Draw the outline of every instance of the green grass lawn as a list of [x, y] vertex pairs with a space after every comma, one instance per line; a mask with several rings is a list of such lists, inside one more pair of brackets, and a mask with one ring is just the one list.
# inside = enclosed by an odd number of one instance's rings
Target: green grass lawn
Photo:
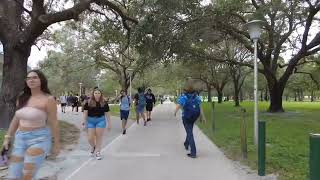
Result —
[[[114, 116], [120, 117], [120, 106], [118, 105], [113, 105], [108, 107], [110, 107], [110, 113], [113, 117]], [[130, 111], [129, 118], [130, 119], [134, 120], [136, 119], [136, 115], [135, 111], [134, 106], [132, 106]]]
[[5, 131], [4, 130], [0, 130], [0, 146], [2, 146], [3, 142], [4, 134], [5, 136]]
[[[309, 133], [320, 133], [320, 103], [315, 103], [301, 102], [297, 103], [293, 102], [284, 102], [285, 113], [280, 113], [272, 114], [265, 112], [269, 104], [260, 102], [259, 107], [259, 119], [266, 121], [267, 160], [266, 165], [267, 173], [272, 173], [279, 174], [280, 180], [303, 180], [308, 179], [309, 165]], [[199, 122], [199, 126], [207, 136], [215, 142], [224, 152], [230, 158], [241, 161], [254, 169], [257, 169], [257, 150], [253, 143], [253, 102], [243, 102], [241, 106], [247, 109], [247, 118], [248, 153], [248, 160], [241, 159], [240, 142], [240, 123], [241, 117], [240, 108], [236, 108], [233, 103], [229, 102], [230, 103], [216, 104], [215, 110], [216, 130], [213, 134], [212, 128], [211, 111], [211, 105], [208, 103], [204, 103], [204, 109], [208, 122], [205, 124]]]

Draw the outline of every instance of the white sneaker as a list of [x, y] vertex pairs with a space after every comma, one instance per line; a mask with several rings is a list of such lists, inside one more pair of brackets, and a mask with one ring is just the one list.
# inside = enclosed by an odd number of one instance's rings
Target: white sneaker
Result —
[[101, 160], [102, 158], [101, 154], [98, 150], [98, 152], [96, 152], [96, 158], [97, 160]]

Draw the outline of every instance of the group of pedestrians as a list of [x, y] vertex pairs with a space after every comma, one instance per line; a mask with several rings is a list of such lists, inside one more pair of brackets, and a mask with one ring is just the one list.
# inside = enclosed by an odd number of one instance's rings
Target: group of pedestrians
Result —
[[70, 106], [72, 111], [78, 112], [80, 107], [82, 106], [84, 101], [88, 99], [87, 98], [85, 95], [80, 96], [77, 94], [73, 95], [73, 94], [69, 95], [61, 95], [58, 101], [60, 103], [61, 107], [61, 111], [62, 113], [66, 113], [66, 107]]
[[[57, 103], [54, 97], [51, 95], [45, 75], [40, 70], [31, 70], [27, 74], [23, 91], [17, 98], [17, 108], [6, 135], [4, 136], [4, 140], [1, 152], [1, 156], [6, 156], [12, 147], [10, 159], [8, 179], [19, 179], [30, 180], [34, 179], [41, 165], [47, 156], [51, 154], [55, 156], [59, 154], [60, 147], [59, 124], [57, 118]], [[94, 88], [90, 97], [84, 102], [82, 127], [87, 130], [88, 140], [90, 147], [90, 156], [94, 156], [98, 160], [102, 160], [101, 151], [101, 147], [103, 135], [105, 129], [111, 130], [110, 108], [108, 104], [99, 88]], [[190, 84], [185, 90], [186, 92], [178, 98], [178, 103], [174, 115], [176, 115], [179, 109], [183, 109], [182, 119], [186, 132], [186, 138], [184, 144], [185, 149], [190, 149], [189, 157], [196, 158], [196, 148], [193, 135], [193, 127], [200, 114], [201, 101], [199, 97]], [[155, 98], [150, 88], [145, 93], [142, 88], [138, 88], [138, 92], [134, 97], [135, 110], [137, 115], [136, 121], [138, 125], [141, 117], [145, 125], [152, 120], [151, 113], [156, 102]], [[127, 123], [132, 103], [131, 97], [128, 96], [126, 90], [122, 90], [120, 98], [120, 118], [122, 121], [122, 134], [126, 134], [127, 128]], [[64, 106], [67, 104], [67, 98], [60, 97], [62, 112], [65, 112]], [[147, 111], [146, 117], [145, 110]]]

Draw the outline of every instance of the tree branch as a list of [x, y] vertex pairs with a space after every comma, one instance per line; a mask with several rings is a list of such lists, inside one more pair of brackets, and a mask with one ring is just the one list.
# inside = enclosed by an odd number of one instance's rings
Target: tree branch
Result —
[[115, 11], [121, 16], [124, 27], [128, 30], [130, 30], [130, 28], [126, 21], [127, 21], [127, 20], [132, 22], [136, 24], [139, 22], [135, 19], [130, 17], [123, 12], [118, 6], [111, 2], [107, 0], [94, 0], [96, 4], [101, 5], [105, 5], [109, 7], [113, 10]]
[[43, 23], [43, 24], [50, 25], [59, 22], [68, 20], [73, 19], [77, 20], [79, 15], [90, 7], [90, 3], [92, 3], [92, 0], [81, 0], [80, 2], [76, 4], [71, 8], [66, 9], [60, 12], [53, 13], [42, 15], [39, 17], [39, 21]]
[[31, 16], [32, 16], [32, 12], [25, 8], [23, 4], [17, 0], [14, 1], [26, 12]]
[[304, 51], [308, 50], [307, 49], [307, 43], [306, 45], [308, 37], [311, 25], [312, 25], [312, 22], [315, 15], [318, 11], [313, 8], [310, 7], [309, 9], [309, 13], [306, 21], [305, 30], [303, 34], [302, 43], [302, 47], [300, 48]]
[[314, 54], [318, 52], [319, 50], [320, 52], [320, 45], [318, 48], [314, 48], [313, 50], [307, 52], [306, 55], [307, 56], [313, 55]]
[[317, 86], [318, 90], [320, 86], [319, 82], [314, 78], [314, 77], [312, 73], [299, 71], [298, 72], [297, 68], [295, 68], [294, 73], [301, 74], [305, 74], [309, 75], [312, 80], [314, 81]]
[[[304, 61], [297, 64], [296, 66], [299, 66], [304, 64], [313, 63], [317, 63], [318, 61], [313, 60], [311, 61]], [[279, 69], [280, 68], [283, 68], [288, 66], [290, 63], [286, 63], [288, 64], [282, 64], [284, 65], [278, 64]]]

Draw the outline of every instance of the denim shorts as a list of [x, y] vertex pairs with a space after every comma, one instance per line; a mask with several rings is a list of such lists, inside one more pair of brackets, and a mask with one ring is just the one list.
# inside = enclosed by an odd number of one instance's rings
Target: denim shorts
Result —
[[106, 120], [105, 116], [96, 117], [92, 117], [88, 116], [87, 121], [87, 128], [106, 128], [107, 123]]
[[[8, 179], [22, 179], [24, 163], [31, 163], [35, 165], [34, 167], [35, 167], [33, 171], [33, 178], [35, 178], [37, 172], [41, 166], [46, 157], [49, 153], [51, 148], [52, 140], [51, 132], [49, 128], [43, 128], [32, 131], [17, 131], [15, 135], [15, 138], [13, 148], [11, 155], [14, 156], [23, 158], [24, 159], [20, 162], [11, 162], [9, 165]], [[44, 153], [40, 155], [34, 156], [27, 155], [26, 151], [30, 148], [38, 148], [43, 149]]]
[[145, 105], [138, 105], [136, 108], [137, 113], [144, 113], [145, 107]]
[[120, 119], [123, 120], [128, 120], [129, 112], [128, 110], [120, 110]]

